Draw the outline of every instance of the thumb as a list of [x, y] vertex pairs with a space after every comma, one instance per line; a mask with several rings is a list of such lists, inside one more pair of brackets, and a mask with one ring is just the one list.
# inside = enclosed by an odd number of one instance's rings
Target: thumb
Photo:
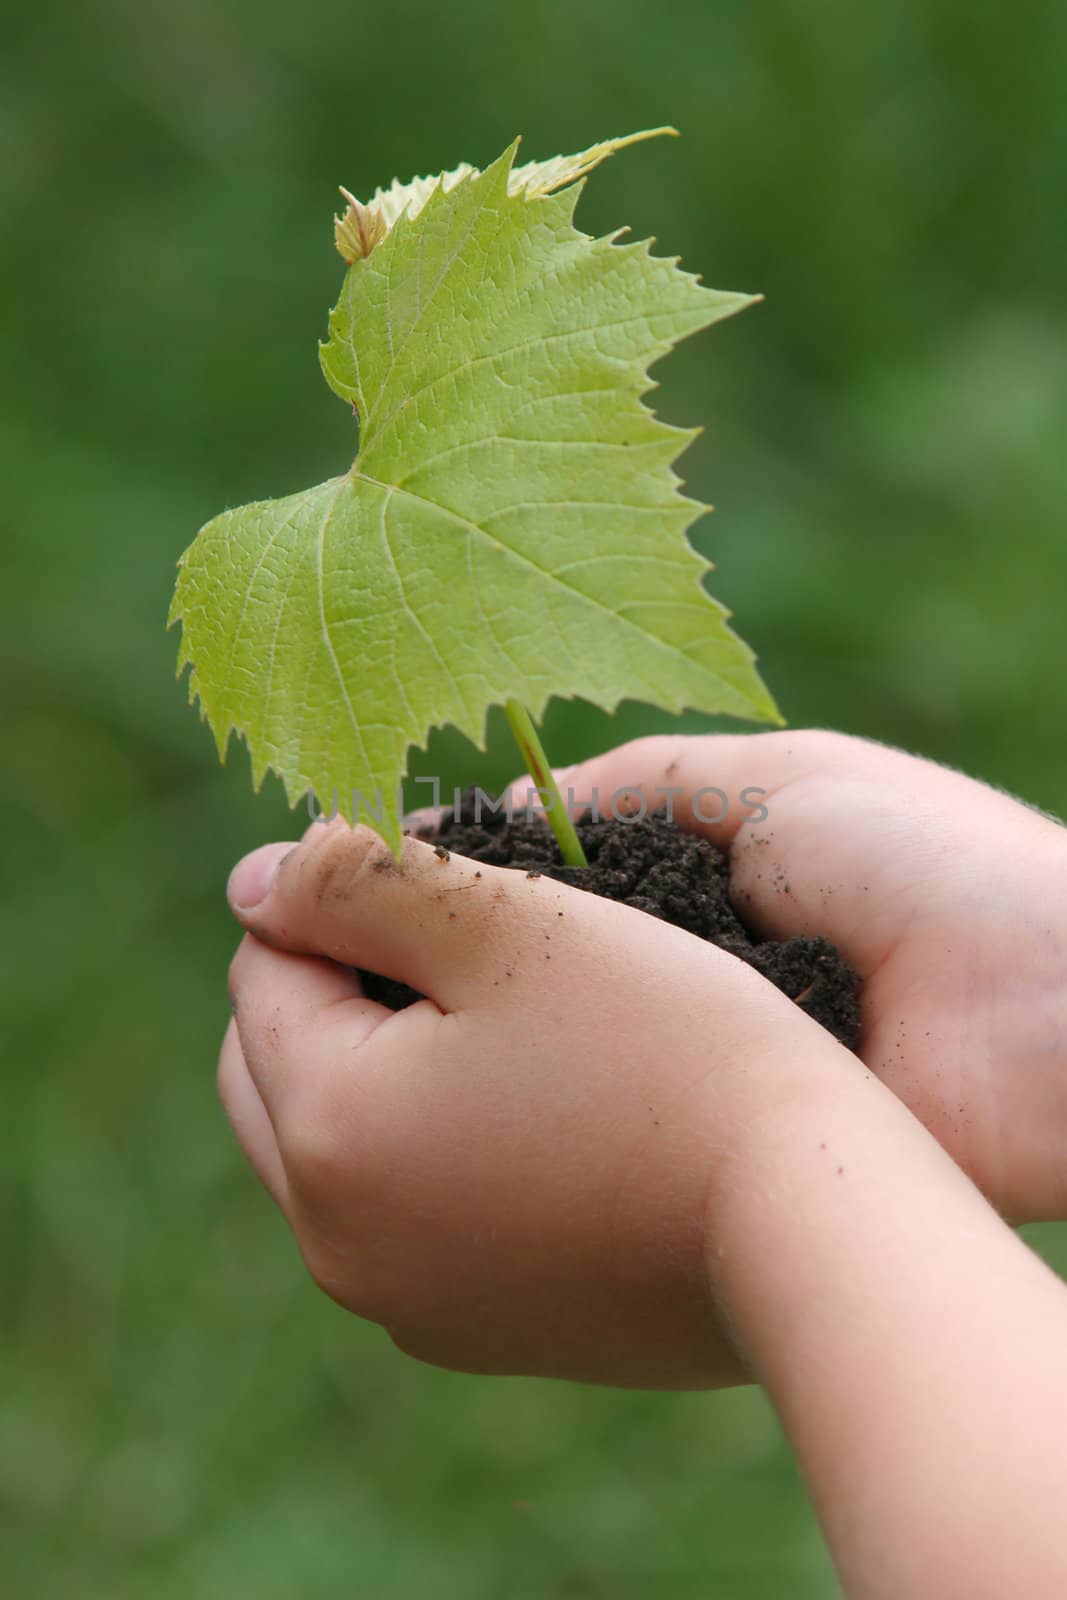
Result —
[[513, 948], [528, 932], [542, 886], [520, 874], [484, 865], [407, 836], [398, 860], [372, 829], [352, 826], [340, 818], [313, 828], [299, 845], [273, 843], [251, 853], [235, 867], [227, 887], [231, 908], [238, 921], [261, 942], [293, 953], [321, 956], [407, 983], [450, 1012], [483, 996], [502, 959], [501, 948]]

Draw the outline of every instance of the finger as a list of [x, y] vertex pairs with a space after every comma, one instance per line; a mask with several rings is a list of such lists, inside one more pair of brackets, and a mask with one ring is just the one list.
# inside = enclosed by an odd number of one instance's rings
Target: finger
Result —
[[291, 853], [285, 846], [265, 846], [239, 864], [231, 878], [229, 894], [236, 917], [261, 941], [277, 948], [322, 956], [407, 983], [449, 1012], [482, 998], [508, 959], [535, 938], [543, 941], [537, 906], [549, 917], [544, 880], [529, 880], [525, 874], [483, 865], [408, 837], [397, 860], [372, 830], [338, 821], [323, 827]]
[[357, 1048], [381, 1023], [395, 1015], [388, 1008], [365, 998], [357, 974], [328, 960], [285, 952], [268, 946], [251, 935], [245, 935], [230, 967], [230, 991], [235, 1023], [248, 1073], [277, 1131], [279, 1109], [291, 1083], [306, 1061], [316, 1056], [328, 1039], [349, 1050]]
[[234, 1134], [249, 1164], [283, 1212], [288, 1212], [288, 1185], [275, 1134], [263, 1102], [248, 1071], [235, 1021], [230, 1020], [220, 1053], [217, 1076], [218, 1093]]
[[437, 833], [449, 808], [441, 807], [423, 807], [405, 813], [402, 820], [404, 832], [418, 838], [431, 837]]
[[[442, 820], [451, 808], [430, 806], [417, 808], [404, 812], [401, 821], [403, 832], [419, 838], [432, 837], [438, 830]], [[306, 840], [315, 838], [317, 829], [326, 822], [334, 819], [324, 816], [315, 819], [304, 832], [301, 839]]]
[[746, 735], [664, 736], [640, 740], [590, 761], [570, 775], [569, 783], [608, 792], [630, 786], [641, 787], [648, 799], [669, 792], [673, 814], [682, 826], [705, 836], [731, 856], [731, 897], [747, 924], [774, 938], [820, 934], [832, 938], [845, 958], [863, 974], [873, 969], [884, 957], [900, 927], [900, 890], [936, 863], [958, 835], [957, 807], [981, 789], [967, 778], [889, 747], [823, 729]]
[[[812, 765], [811, 740], [824, 736], [808, 734], [793, 735], [778, 733], [745, 735], [666, 735], [641, 738], [556, 773], [562, 799], [573, 816], [590, 813], [616, 819], [662, 811], [682, 826], [708, 838], [721, 847], [728, 846], [743, 823], [760, 820], [770, 798], [785, 783]], [[525, 776], [510, 786], [511, 805], [520, 811], [533, 781]]]
[[[870, 917], [875, 897], [864, 892], [860, 909], [846, 889], [849, 883], [866, 884], [870, 881], [870, 829], [859, 826], [859, 819], [871, 820], [871, 798], [913, 787], [925, 763], [870, 742], [820, 729], [745, 735], [668, 735], [639, 739], [567, 770], [564, 795], [577, 814], [592, 801], [603, 818], [640, 816], [659, 810], [688, 830], [706, 838], [731, 858], [731, 896], [749, 926], [777, 939], [821, 933], [834, 939], [850, 959], [880, 942], [882, 933]], [[856, 915], [871, 938], [856, 944]], [[852, 818], [853, 827], [841, 828], [842, 817]]]
[[[524, 815], [528, 810], [535, 813], [544, 809], [546, 802], [546, 792], [528, 772], [516, 779], [504, 789], [504, 797], [516, 815]], [[568, 766], [552, 767], [552, 775], [561, 793], [561, 797], [566, 798], [566, 787], [572, 774], [580, 769], [573, 764]]]

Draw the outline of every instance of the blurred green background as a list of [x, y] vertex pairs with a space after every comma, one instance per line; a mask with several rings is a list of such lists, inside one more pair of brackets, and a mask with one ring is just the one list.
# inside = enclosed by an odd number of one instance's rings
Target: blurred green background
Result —
[[[0, 1542], [7, 1594], [69, 1600], [492, 1597], [817, 1597], [837, 1592], [796, 1468], [760, 1395], [654, 1396], [455, 1376], [417, 1367], [314, 1290], [280, 1221], [239, 1157], [214, 1099], [214, 1055], [226, 1014], [224, 971], [236, 937], [221, 896], [228, 867], [247, 848], [297, 828], [275, 786], [253, 799], [241, 750], [224, 770], [172, 675], [177, 640], [162, 631], [176, 559], [201, 524], [224, 506], [295, 490], [341, 469], [352, 447], [352, 420], [320, 379], [315, 346], [342, 275], [329, 232], [339, 181], [364, 194], [381, 180], [494, 157], [518, 130], [532, 158], [654, 123], [676, 122], [685, 139], [639, 147], [601, 169], [579, 212], [590, 232], [627, 222], [719, 287], [763, 291], [767, 304], [695, 340], [659, 369], [661, 410], [707, 428], [684, 462], [691, 489], [720, 508], [697, 535], [719, 567], [715, 582], [793, 724], [826, 724], [904, 744], [1063, 810], [1067, 787], [1061, 684], [1065, 659], [1067, 8], [1055, 0], [976, 7], [961, 0], [802, 0], [491, 4], [107, 0], [4, 9], [0, 83], [0, 448], [3, 454], [4, 923], [4, 1113], [0, 1123]], [[668, 720], [634, 707], [613, 719], [557, 705], [547, 731], [555, 758], [568, 760]], [[456, 781], [501, 779], [515, 762], [498, 727], [487, 758], [442, 737], [422, 763]], [[1043, 1247], [1067, 1261], [1060, 1231], [1042, 1230]]]

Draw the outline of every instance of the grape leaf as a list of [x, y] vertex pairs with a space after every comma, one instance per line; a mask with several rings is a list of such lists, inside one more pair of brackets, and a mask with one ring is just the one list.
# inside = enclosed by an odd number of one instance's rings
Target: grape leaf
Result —
[[268, 769], [280, 775], [292, 805], [307, 792], [375, 826], [395, 849], [401, 836], [397, 792], [409, 750], [449, 723], [483, 746], [488, 708], [515, 697], [539, 719], [550, 696], [581, 697], [610, 710], [625, 698], [771, 721], [780, 720], [747, 649], [726, 625], [727, 612], [702, 587], [708, 564], [690, 546], [685, 531], [707, 508], [681, 494], [673, 463], [695, 434], [657, 420], [642, 398], [653, 387], [647, 368], [682, 338], [745, 307], [751, 297], [712, 291], [641, 243], [585, 236], [571, 220], [585, 174], [634, 134], [571, 157], [514, 167], [517, 142], [482, 173], [469, 168], [390, 188], [338, 220], [338, 244], [353, 257], [320, 354], [326, 380], [359, 416], [359, 451], [349, 472], [304, 492], [227, 511], [207, 525], [181, 559], [170, 621], [183, 625], [178, 672], [190, 665], [189, 692], [212, 727], [222, 759], [234, 730], [248, 742], [256, 787]]

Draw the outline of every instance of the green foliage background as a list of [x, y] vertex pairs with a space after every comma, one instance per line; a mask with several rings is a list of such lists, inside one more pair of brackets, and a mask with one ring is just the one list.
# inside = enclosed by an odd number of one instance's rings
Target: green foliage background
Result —
[[[237, 854], [296, 828], [276, 788], [253, 800], [243, 753], [224, 770], [172, 680], [175, 640], [161, 631], [178, 554], [209, 515], [331, 475], [351, 455], [351, 422], [320, 380], [315, 346], [341, 278], [328, 227], [339, 181], [362, 193], [384, 179], [492, 157], [521, 129], [527, 158], [577, 148], [607, 134], [673, 120], [685, 139], [631, 150], [600, 172], [579, 215], [596, 232], [627, 221], [718, 287], [764, 291], [768, 303], [680, 350], [660, 371], [663, 414], [707, 429], [685, 460], [691, 489], [720, 507], [698, 536], [720, 568], [715, 579], [791, 722], [829, 724], [922, 750], [1063, 811], [1067, 786], [1062, 683], [1065, 548], [1067, 9], [1054, 0], [975, 7], [960, 0], [804, 0], [490, 4], [110, 0], [7, 8], [0, 68], [0, 448], [3, 458], [4, 925], [0, 1234], [0, 1541], [11, 1594], [196, 1600], [679, 1597], [817, 1597], [837, 1592], [795, 1469], [759, 1394], [648, 1397], [421, 1370], [319, 1296], [231, 1141], [213, 1096], [214, 1053], [225, 1016], [224, 970], [235, 940], [221, 888]], [[613, 719], [561, 704], [547, 727], [554, 757], [565, 761], [666, 720], [636, 707]], [[500, 779], [514, 762], [497, 725], [488, 758], [437, 739], [421, 765], [458, 781]], [[1060, 1231], [1044, 1229], [1044, 1247], [1065, 1260]]]

